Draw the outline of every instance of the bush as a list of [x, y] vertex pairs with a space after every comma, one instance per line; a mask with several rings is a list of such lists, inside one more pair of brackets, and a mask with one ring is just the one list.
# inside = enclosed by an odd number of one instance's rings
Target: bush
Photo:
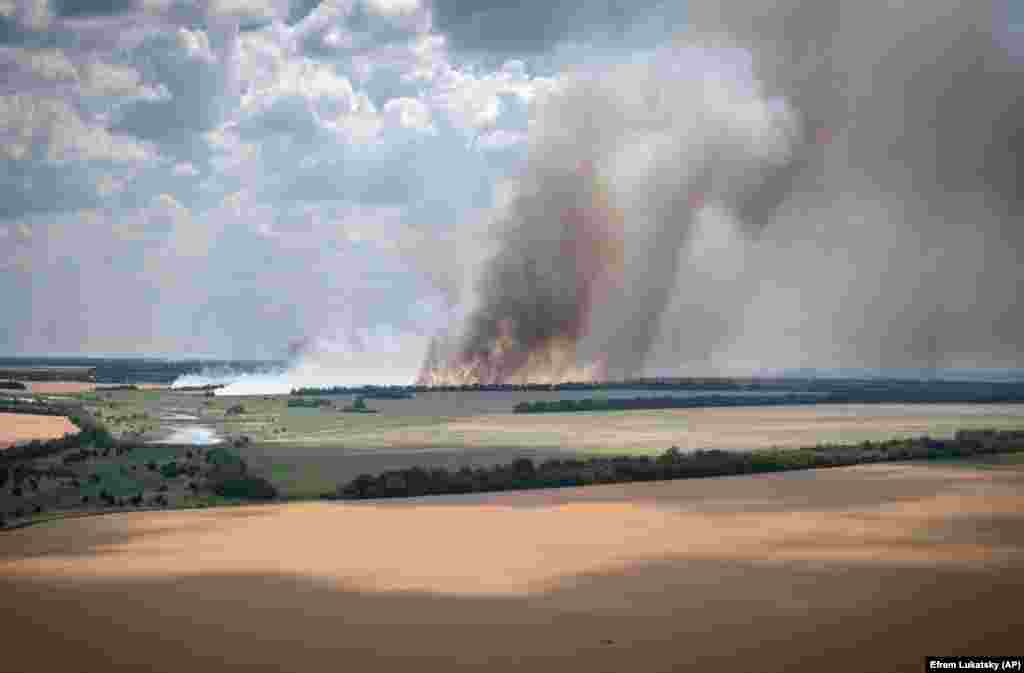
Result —
[[177, 463], [172, 461], [161, 466], [159, 471], [160, 471], [161, 476], [167, 479], [172, 479], [177, 477], [180, 473], [179, 467]]

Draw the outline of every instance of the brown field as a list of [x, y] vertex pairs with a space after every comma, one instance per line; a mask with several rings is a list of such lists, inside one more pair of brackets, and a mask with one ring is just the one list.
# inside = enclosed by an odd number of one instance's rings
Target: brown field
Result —
[[10, 413], [0, 413], [0, 449], [19, 443], [30, 441], [34, 439], [45, 440], [61, 437], [65, 434], [78, 432], [78, 428], [71, 423], [66, 417]]
[[96, 388], [96, 384], [87, 382], [59, 381], [23, 381], [27, 386], [29, 392], [40, 394], [74, 394], [86, 392], [93, 392]]
[[311, 503], [240, 508], [122, 514], [52, 523], [0, 534], [0, 602], [12, 617], [4, 627], [3, 666], [20, 671], [79, 670], [207, 671], [446, 670], [608, 672], [703, 670], [730, 671], [921, 671], [924, 655], [1016, 652], [1014, 630], [1024, 595], [1024, 467], [1011, 463], [994, 468], [890, 464], [784, 474], [368, 503]]

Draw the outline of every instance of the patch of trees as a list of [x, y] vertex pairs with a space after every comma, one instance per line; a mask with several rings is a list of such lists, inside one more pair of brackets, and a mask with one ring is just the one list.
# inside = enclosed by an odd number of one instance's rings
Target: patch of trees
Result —
[[240, 415], [246, 413], [245, 407], [241, 404], [235, 404], [227, 409], [225, 413], [226, 416], [236, 415]]
[[853, 445], [821, 445], [810, 448], [737, 452], [717, 450], [701, 450], [686, 454], [674, 446], [658, 457], [630, 456], [559, 460], [551, 459], [537, 464], [526, 458], [488, 468], [463, 468], [454, 472], [443, 468], [429, 469], [421, 468], [387, 471], [375, 476], [365, 474], [342, 486], [328, 498], [353, 499], [400, 497], [578, 486], [601, 483], [616, 483], [723, 476], [843, 466], [872, 462], [951, 458], [1009, 452], [1024, 451], [1024, 431], [982, 431], [960, 431], [953, 439], [913, 438], [861, 443]]
[[13, 390], [27, 390], [27, 386], [25, 384], [18, 381], [10, 380], [4, 380], [0, 382], [0, 389]]

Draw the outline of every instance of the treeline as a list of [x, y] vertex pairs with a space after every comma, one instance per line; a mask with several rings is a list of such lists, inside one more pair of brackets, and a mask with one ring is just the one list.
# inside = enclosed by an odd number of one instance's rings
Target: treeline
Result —
[[829, 397], [836, 402], [874, 401], [921, 402], [960, 402], [964, 401], [993, 402], [1024, 401], [1024, 382], [919, 380], [905, 379], [816, 379], [794, 378], [666, 378], [594, 382], [571, 382], [552, 384], [477, 384], [428, 386], [424, 385], [305, 388], [292, 389], [291, 394], [299, 396], [330, 395], [359, 395], [372, 399], [402, 398], [424, 392], [536, 392], [626, 390], [683, 391], [702, 393], [746, 392], [755, 397], [757, 393], [775, 393], [764, 399], [782, 394], [803, 395], [805, 399]]
[[18, 399], [4, 398], [0, 400], [0, 412], [9, 413], [40, 415], [67, 416], [69, 412], [66, 407], [49, 404], [31, 399]]
[[335, 386], [322, 388], [310, 387], [295, 388], [289, 393], [294, 396], [318, 396], [341, 395], [357, 395], [366, 399], [410, 399], [415, 397], [408, 387], [396, 386], [389, 387], [383, 386], [370, 386], [354, 387]]
[[821, 445], [811, 448], [736, 452], [717, 450], [700, 450], [686, 454], [675, 446], [656, 458], [642, 456], [604, 457], [584, 459], [546, 460], [537, 464], [526, 458], [488, 468], [464, 468], [454, 472], [441, 468], [428, 469], [420, 467], [384, 472], [376, 476], [365, 474], [338, 488], [336, 493], [323, 496], [329, 499], [359, 499], [471, 493], [677, 479], [750, 474], [842, 466], [887, 461], [952, 458], [1020, 451], [1024, 450], [1024, 431], [1001, 431], [959, 431], [953, 439], [912, 438], [846, 445]]
[[0, 380], [0, 389], [11, 390], [27, 390], [27, 386], [23, 383], [19, 381], [11, 380]]
[[915, 391], [878, 389], [872, 390], [808, 393], [784, 393], [769, 395], [698, 395], [682, 397], [671, 396], [628, 398], [593, 398], [522, 402], [515, 405], [513, 409], [514, 413], [554, 413], [619, 410], [666, 409], [715, 407], [779, 406], [826, 404], [937, 403], [999, 404], [1024, 402], [1024, 389], [992, 391], [986, 390], [919, 390]]

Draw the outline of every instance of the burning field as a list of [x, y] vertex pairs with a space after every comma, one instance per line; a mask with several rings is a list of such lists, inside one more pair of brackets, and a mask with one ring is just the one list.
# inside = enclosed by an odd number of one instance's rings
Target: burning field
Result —
[[809, 671], [919, 670], [923, 655], [1010, 651], [1024, 583], [1024, 480], [1018, 465], [998, 468], [877, 465], [800, 473], [353, 505], [301, 504], [182, 512], [140, 513], [72, 520], [9, 532], [0, 537], [0, 599], [18, 618], [7, 621], [5, 662], [15, 670], [272, 670], [311, 671], [343, 663], [368, 670], [405, 670], [410, 662], [451, 670], [484, 665], [488, 670], [663, 671], [694, 667], [722, 670]]

